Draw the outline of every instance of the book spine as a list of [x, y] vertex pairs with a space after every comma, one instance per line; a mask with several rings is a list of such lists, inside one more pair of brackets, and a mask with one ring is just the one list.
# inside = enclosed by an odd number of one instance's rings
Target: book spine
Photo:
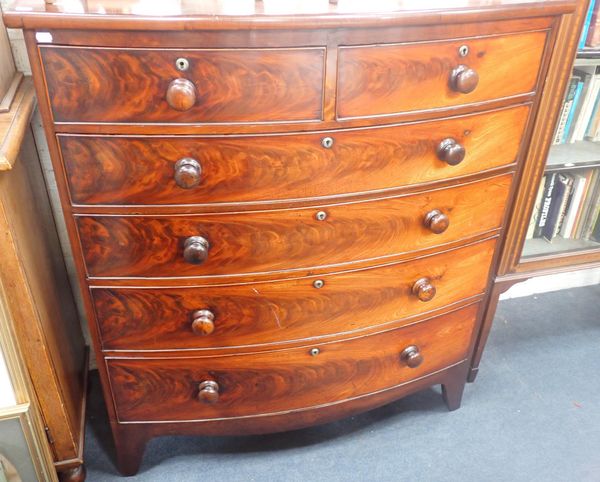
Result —
[[584, 81], [584, 88], [582, 95], [581, 109], [577, 116], [576, 124], [573, 136], [573, 141], [579, 141], [584, 139], [589, 121], [592, 114], [596, 97], [598, 93], [598, 88], [600, 88], [600, 82], [596, 82], [594, 76], [587, 74]]
[[552, 234], [552, 238], [556, 237], [562, 229], [566, 215], [569, 204], [572, 200], [573, 188], [573, 176], [567, 175], [560, 180], [565, 184], [564, 192], [562, 195], [561, 202], [558, 210], [559, 214], [557, 218], [557, 222], [555, 226]]
[[586, 180], [587, 182], [586, 176], [576, 175], [573, 184], [567, 210], [562, 228], [560, 234], [563, 238], [567, 239], [571, 238], [576, 218], [582, 207], [583, 196], [586, 186]]
[[543, 178], [540, 184], [534, 205], [534, 207], [526, 235], [526, 239], [531, 239], [535, 236], [535, 232], [539, 218], [541, 210], [541, 204], [544, 193], [545, 183], [545, 178]]
[[562, 143], [566, 143], [569, 142], [573, 128], [573, 121], [576, 111], [577, 111], [580, 98], [583, 87], [583, 82], [579, 81], [576, 86], [575, 93], [573, 98], [573, 102], [571, 106], [563, 134]]
[[594, 208], [593, 203], [596, 190], [598, 169], [592, 169], [592, 173], [588, 181], [588, 185], [586, 189], [586, 193], [584, 198], [582, 210], [579, 214], [575, 224], [573, 237], [576, 239], [584, 239], [588, 225], [588, 221]]
[[568, 101], [563, 104], [559, 120], [554, 138], [553, 144], [560, 144], [563, 137], [568, 116], [572, 103], [572, 101]]
[[548, 241], [551, 242], [555, 235], [557, 226], [559, 222], [560, 212], [563, 202], [566, 186], [566, 181], [562, 179], [565, 177], [559, 174], [556, 178], [552, 194], [547, 217], [545, 225], [542, 231], [542, 237]]
[[595, 4], [596, 0], [591, 0], [590, 3], [583, 28], [578, 47], [579, 51], [585, 47], [592, 18]]
[[572, 77], [570, 81], [569, 85], [559, 120], [556, 130], [554, 140], [554, 144], [560, 144], [564, 136], [566, 124], [568, 120], [571, 109], [573, 102], [578, 81], [578, 78]]
[[597, 217], [596, 217], [593, 230], [589, 238], [597, 242], [600, 242], [600, 213], [598, 213]]
[[556, 173], [546, 174], [545, 186], [544, 189], [544, 193], [541, 204], [539, 219], [536, 228], [534, 232], [534, 237], [541, 237], [544, 228], [545, 228], [548, 216], [554, 188], [556, 177]]
[[583, 226], [581, 238], [586, 239], [590, 238], [592, 234], [595, 225], [594, 223], [600, 214], [600, 174], [597, 172], [593, 193], [591, 194], [590, 205], [589, 210], [586, 217], [583, 222]]

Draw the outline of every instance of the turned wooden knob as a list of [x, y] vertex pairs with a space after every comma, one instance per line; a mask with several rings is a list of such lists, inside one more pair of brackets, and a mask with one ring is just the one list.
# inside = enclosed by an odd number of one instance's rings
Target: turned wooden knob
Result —
[[416, 281], [413, 286], [412, 291], [415, 296], [420, 300], [424, 302], [427, 302], [432, 300], [436, 294], [436, 289], [429, 278], [424, 277]]
[[191, 236], [185, 240], [183, 254], [184, 259], [187, 263], [194, 264], [201, 264], [207, 259], [210, 246], [208, 240], [201, 236]]
[[478, 73], [473, 69], [470, 68], [465, 65], [460, 65], [452, 70], [450, 77], [450, 87], [453, 91], [465, 94], [472, 92], [477, 87], [479, 79]]
[[214, 324], [215, 316], [211, 311], [206, 309], [197, 310], [192, 313], [192, 331], [196, 334], [201, 336], [205, 336], [211, 334], [214, 330], [215, 326]]
[[198, 398], [199, 401], [212, 404], [218, 402], [219, 398], [219, 387], [218, 383], [212, 380], [205, 380], [199, 384], [198, 389], [199, 389]]
[[424, 219], [424, 225], [431, 231], [436, 234], [440, 234], [444, 232], [449, 226], [449, 217], [439, 210], [435, 209], [427, 213]]
[[197, 95], [194, 83], [187, 79], [183, 78], [177, 78], [172, 81], [167, 88], [166, 97], [167, 103], [174, 109], [181, 111], [186, 111], [193, 107], [196, 102]]
[[196, 160], [192, 158], [182, 158], [175, 163], [174, 170], [175, 168], [174, 178], [176, 183], [180, 188], [189, 189], [197, 186], [200, 182], [202, 170], [200, 163]]
[[463, 161], [466, 155], [466, 151], [464, 147], [453, 138], [446, 138], [439, 143], [437, 150], [437, 155], [439, 159], [443, 161], [452, 166], [457, 165]]
[[418, 346], [412, 345], [403, 350], [401, 354], [401, 359], [407, 366], [411, 368], [415, 368], [421, 365], [423, 361], [423, 357], [419, 350]]

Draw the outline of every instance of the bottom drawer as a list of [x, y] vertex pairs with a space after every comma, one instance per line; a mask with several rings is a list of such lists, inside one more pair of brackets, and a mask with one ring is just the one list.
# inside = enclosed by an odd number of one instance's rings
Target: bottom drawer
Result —
[[[106, 362], [119, 422], [182, 421], [194, 421], [252, 416], [299, 410], [350, 399], [396, 386], [445, 368], [466, 359], [477, 315], [478, 304], [473, 304], [457, 311], [405, 327], [346, 340], [298, 348], [228, 356], [173, 358], [129, 358], [107, 357]], [[406, 349], [411, 347], [412, 356], [406, 357]]]

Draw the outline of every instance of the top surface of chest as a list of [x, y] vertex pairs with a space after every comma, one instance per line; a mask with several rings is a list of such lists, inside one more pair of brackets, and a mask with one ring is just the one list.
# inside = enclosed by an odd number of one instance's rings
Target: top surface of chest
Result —
[[217, 29], [230, 28], [236, 29], [249, 24], [259, 28], [298, 27], [314, 28], [354, 26], [371, 24], [380, 26], [392, 23], [409, 25], [424, 22], [432, 24], [501, 15], [510, 19], [511, 12], [526, 11], [528, 16], [563, 13], [573, 9], [575, 0], [377, 0], [369, 2], [358, 0], [306, 0], [302, 1], [236, 0], [223, 0], [207, 1], [184, 0], [169, 2], [151, 2], [136, 0], [113, 1], [109, 0], [61, 1], [45, 2], [41, 0], [14, 0], [6, 14], [6, 26], [27, 28], [46, 27], [70, 28], [87, 25], [104, 28], [134, 28], [143, 22], [143, 29], [188, 29], [192, 26]]

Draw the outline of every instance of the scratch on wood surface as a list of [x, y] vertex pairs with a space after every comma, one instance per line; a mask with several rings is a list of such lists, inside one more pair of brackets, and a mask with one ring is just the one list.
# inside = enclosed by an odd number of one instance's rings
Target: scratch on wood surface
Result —
[[[281, 322], [278, 316], [276, 311], [270, 303], [269, 302], [269, 307], [275, 318], [277, 325], [281, 330], [282, 327]], [[260, 298], [261, 296], [259, 292], [256, 288], [252, 288], [252, 292], [253, 290], [257, 296], [258, 295]]]

